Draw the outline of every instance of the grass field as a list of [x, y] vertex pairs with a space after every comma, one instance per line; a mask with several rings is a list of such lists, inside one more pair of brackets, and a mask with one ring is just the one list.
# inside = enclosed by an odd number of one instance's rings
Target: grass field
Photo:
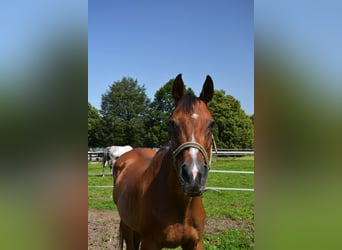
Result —
[[[203, 195], [203, 200], [207, 216], [207, 220], [204, 237], [203, 237], [205, 248], [209, 250], [220, 249], [254, 249], [254, 192], [238, 191], [224, 191], [208, 190]], [[102, 167], [101, 163], [88, 163], [88, 174], [99, 174], [97, 175], [88, 175], [88, 208], [102, 211], [111, 210], [117, 210], [112, 200], [112, 188], [93, 188], [90, 186], [113, 186], [112, 176], [108, 175], [101, 177]], [[208, 175], [207, 187], [221, 187], [250, 188], [254, 188], [254, 174], [213, 173], [213, 172]], [[254, 157], [250, 156], [233, 158], [229, 157], [225, 158], [221, 157], [213, 159], [212, 170], [233, 170], [254, 171]]]

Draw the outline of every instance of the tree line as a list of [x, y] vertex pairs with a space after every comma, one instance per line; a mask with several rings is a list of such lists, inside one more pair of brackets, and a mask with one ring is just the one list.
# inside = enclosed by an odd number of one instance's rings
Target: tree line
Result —
[[[88, 102], [88, 148], [99, 147], [105, 147], [111, 145], [130, 145], [134, 147], [158, 147], [164, 144], [169, 140], [168, 129], [168, 120], [174, 106], [171, 92], [174, 79], [171, 79], [158, 90], [156, 92], [152, 101], [147, 97], [144, 86], [140, 86], [137, 81], [130, 77], [124, 77], [119, 81], [115, 81], [104, 94], [102, 94], [101, 108], [99, 111]], [[215, 90], [213, 99], [208, 106], [215, 120], [215, 124], [213, 130], [215, 141], [218, 148], [243, 149], [254, 149], [254, 115], [248, 116], [241, 107], [240, 102], [230, 95], [228, 95], [222, 90]], [[186, 88], [186, 93], [195, 94], [191, 88]]]

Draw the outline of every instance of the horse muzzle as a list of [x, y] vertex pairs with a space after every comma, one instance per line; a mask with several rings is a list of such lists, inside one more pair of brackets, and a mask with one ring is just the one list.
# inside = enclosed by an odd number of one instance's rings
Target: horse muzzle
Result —
[[205, 190], [205, 186], [208, 175], [208, 168], [204, 165], [199, 167], [194, 164], [194, 163], [189, 166], [185, 165], [185, 164], [180, 167], [179, 172], [179, 177], [183, 192], [188, 196], [197, 196], [201, 195], [204, 191]]
[[[203, 146], [197, 143], [193, 142], [187, 142], [182, 144], [173, 152], [174, 164], [176, 171], [178, 175], [183, 192], [188, 196], [197, 196], [201, 195], [204, 191], [209, 169], [211, 159], [209, 159], [207, 154]], [[179, 165], [177, 162], [176, 158], [183, 150], [188, 148], [192, 149], [190, 148], [196, 149], [201, 152], [204, 158], [204, 164], [197, 161], [193, 161], [188, 164], [184, 163]]]

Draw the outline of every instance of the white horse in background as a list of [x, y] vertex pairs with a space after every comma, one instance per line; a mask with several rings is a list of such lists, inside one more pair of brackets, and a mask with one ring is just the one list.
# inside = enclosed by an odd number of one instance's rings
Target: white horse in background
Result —
[[110, 146], [105, 148], [103, 152], [103, 167], [102, 176], [104, 176], [105, 167], [108, 165], [109, 165], [111, 174], [112, 174], [114, 165], [116, 160], [123, 154], [133, 149], [131, 146], [127, 145], [125, 146]]

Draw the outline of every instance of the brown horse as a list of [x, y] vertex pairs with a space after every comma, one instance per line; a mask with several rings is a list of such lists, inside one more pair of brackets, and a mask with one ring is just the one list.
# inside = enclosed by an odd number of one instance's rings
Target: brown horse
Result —
[[207, 107], [207, 103], [213, 98], [213, 80], [207, 76], [199, 98], [188, 94], [184, 96], [184, 84], [180, 73], [173, 83], [172, 95], [175, 102], [175, 107], [170, 118], [170, 144], [161, 148], [156, 154], [152, 149], [137, 148], [121, 156], [114, 165], [114, 182], [113, 197], [121, 218], [120, 225], [120, 241], [119, 248], [123, 249], [123, 239], [128, 250], [139, 249], [140, 243], [143, 250], [150, 250], [182, 246], [182, 249], [203, 249], [202, 237], [205, 221], [205, 213], [201, 196], [205, 188], [211, 158], [212, 136], [212, 126], [214, 121]]

